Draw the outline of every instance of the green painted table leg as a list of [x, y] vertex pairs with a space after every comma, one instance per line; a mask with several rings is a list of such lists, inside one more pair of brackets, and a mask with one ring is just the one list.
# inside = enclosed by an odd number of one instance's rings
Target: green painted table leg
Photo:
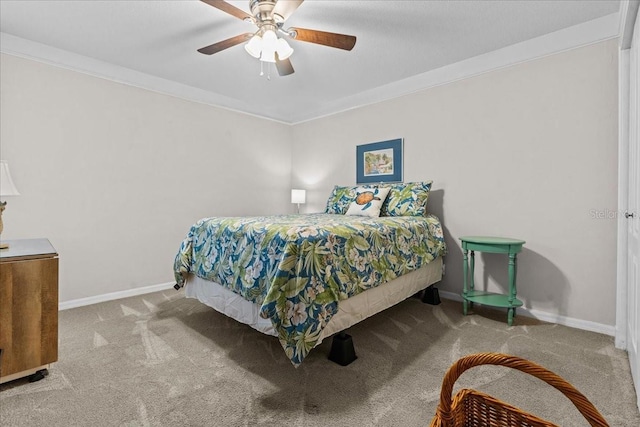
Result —
[[516, 297], [517, 290], [516, 292], [516, 254], [509, 254], [509, 266], [508, 270], [509, 280], [509, 302], [511, 305]]
[[466, 299], [468, 292], [467, 282], [468, 278], [468, 252], [465, 248], [463, 251], [463, 315], [467, 316], [468, 308], [468, 302]]
[[[513, 305], [517, 293], [516, 284], [517, 258], [517, 254], [513, 253], [514, 254], [509, 254], [509, 266], [508, 270], [509, 276], [509, 297], [508, 301], [510, 305]], [[508, 325], [512, 326], [515, 315], [515, 308], [513, 307], [508, 309]]]
[[[475, 275], [475, 251], [471, 250], [473, 251], [470, 251], [470, 290], [473, 291], [475, 290], [475, 283], [474, 279]], [[473, 307], [473, 302], [469, 301], [468, 300], [469, 307]]]

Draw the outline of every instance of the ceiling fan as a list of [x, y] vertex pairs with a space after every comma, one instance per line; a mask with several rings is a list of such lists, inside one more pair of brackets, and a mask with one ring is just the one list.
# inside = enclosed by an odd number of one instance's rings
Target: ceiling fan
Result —
[[222, 0], [200, 0], [207, 4], [239, 19], [251, 22], [259, 28], [255, 33], [244, 33], [199, 49], [200, 53], [211, 55], [226, 49], [245, 42], [245, 50], [252, 56], [259, 59], [263, 62], [274, 63], [280, 77], [292, 74], [294, 70], [288, 57], [294, 52], [284, 38], [278, 38], [278, 34], [295, 40], [318, 44], [350, 51], [356, 43], [356, 37], [347, 35], [295, 27], [284, 29], [284, 22], [305, 0], [250, 0], [250, 14]]

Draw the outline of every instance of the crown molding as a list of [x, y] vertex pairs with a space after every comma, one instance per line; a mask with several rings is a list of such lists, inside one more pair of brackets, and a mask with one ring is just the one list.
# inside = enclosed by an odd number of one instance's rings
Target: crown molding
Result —
[[7, 33], [0, 32], [0, 53], [6, 54], [23, 58], [92, 76], [190, 101], [217, 107], [223, 109], [285, 124], [290, 124], [274, 118], [247, 112], [252, 108], [250, 103], [229, 97], [137, 71], [40, 43], [21, 38]]
[[630, 49], [633, 36], [634, 28], [640, 6], [640, 0], [623, 0], [620, 4], [619, 18], [620, 48], [623, 49]]
[[293, 125], [365, 106], [382, 102], [434, 87], [446, 84], [492, 71], [537, 59], [572, 49], [619, 37], [621, 29], [620, 11], [603, 17], [449, 65], [405, 79], [375, 88], [322, 105], [315, 109], [295, 112], [291, 117], [270, 117], [266, 111], [264, 115], [247, 112], [252, 109], [249, 103], [126, 68], [4, 33], [0, 33], [0, 52], [36, 61], [147, 90], [164, 94], [187, 100], [217, 107], [285, 124]]
[[319, 109], [312, 112], [312, 116], [303, 112], [292, 120], [293, 125], [357, 108], [382, 102], [434, 87], [443, 85], [489, 72], [549, 56], [573, 49], [619, 37], [619, 13], [614, 13], [597, 19], [551, 33], [468, 59], [360, 93], [350, 97], [346, 97], [331, 103], [326, 103]]

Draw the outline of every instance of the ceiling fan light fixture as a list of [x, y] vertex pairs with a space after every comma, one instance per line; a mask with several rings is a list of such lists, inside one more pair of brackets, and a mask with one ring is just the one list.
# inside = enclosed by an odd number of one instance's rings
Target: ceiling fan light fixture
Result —
[[[211, 55], [240, 44], [244, 44], [245, 51], [253, 57], [260, 60], [262, 71], [265, 62], [274, 63], [280, 77], [292, 74], [294, 70], [289, 59], [294, 50], [289, 45], [286, 38], [351, 51], [355, 45], [357, 37], [343, 34], [296, 27], [286, 28], [285, 23], [288, 19], [305, 0], [249, 0], [250, 14], [224, 0], [199, 0], [208, 5], [243, 21], [250, 22], [257, 27], [256, 32], [241, 34], [198, 49], [201, 54]], [[286, 39], [278, 38], [277, 32]]]
[[278, 39], [274, 31], [269, 29], [270, 30], [266, 30], [262, 36], [263, 46], [262, 45], [263, 50], [274, 51], [274, 53], [277, 48], [277, 45]]
[[276, 61], [276, 51], [278, 54], [278, 58], [283, 60], [289, 57], [293, 52], [293, 50], [284, 39], [279, 39], [273, 30], [269, 29], [263, 32], [262, 36], [255, 34], [245, 46], [245, 50], [252, 56], [259, 59], [264, 62], [275, 63]]
[[254, 35], [250, 40], [244, 47], [247, 52], [248, 53], [255, 58], [260, 58], [263, 47], [263, 38], [258, 35]]
[[285, 39], [281, 38], [277, 40], [277, 45], [276, 50], [278, 54], [278, 58], [281, 60], [284, 60], [290, 57], [294, 51], [290, 46]]
[[275, 50], [271, 50], [265, 49], [263, 47], [262, 53], [260, 59], [261, 61], [266, 62], [274, 63], [276, 62], [275, 55]]

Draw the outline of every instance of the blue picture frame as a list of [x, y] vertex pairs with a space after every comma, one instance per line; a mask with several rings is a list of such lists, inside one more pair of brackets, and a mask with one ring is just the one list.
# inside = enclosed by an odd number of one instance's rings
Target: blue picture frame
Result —
[[403, 148], [403, 138], [396, 139], [361, 145], [356, 147], [356, 184], [388, 182], [402, 182], [403, 178], [403, 160], [402, 156]]

